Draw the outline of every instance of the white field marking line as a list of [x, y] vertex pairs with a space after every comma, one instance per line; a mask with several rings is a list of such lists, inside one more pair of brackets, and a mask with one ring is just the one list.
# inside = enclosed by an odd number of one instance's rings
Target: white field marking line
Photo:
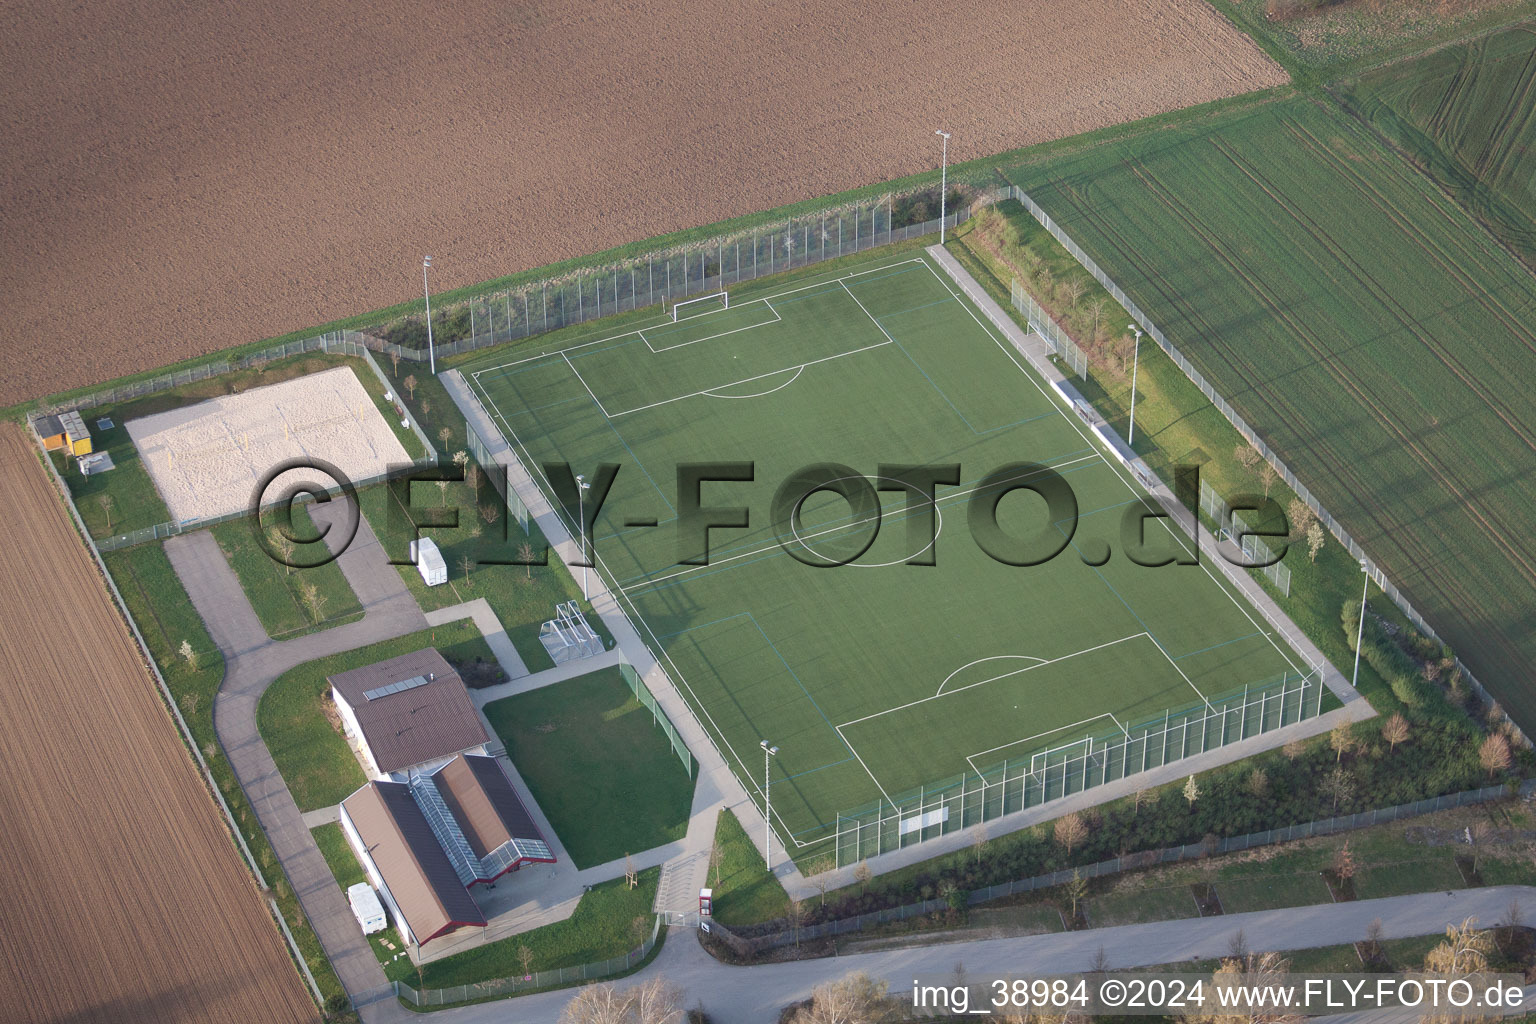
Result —
[[[966, 759], [977, 776], [982, 778], [982, 773], [973, 759], [982, 757], [1013, 746], [1034, 741], [1064, 731], [1081, 727], [1105, 718], [1109, 718], [1120, 731], [1126, 735], [1127, 739], [1131, 738], [1128, 730], [1112, 712], [1106, 712], [1072, 724], [1045, 731], [1017, 740], [991, 748], [966, 755]], [[1061, 746], [1068, 745], [1073, 742], [1080, 742], [1075, 740]]]
[[855, 747], [846, 738], [842, 732], [841, 726], [834, 726], [840, 738], [858, 761], [877, 788], [887, 804], [896, 809], [896, 805], [875, 775], [868, 767]]
[[[639, 330], [635, 331], [653, 354], [679, 349], [744, 331], [766, 326], [779, 322], [783, 319], [765, 298], [759, 298], [743, 304], [748, 305], [754, 302], [761, 302], [774, 314], [774, 319], [719, 332], [689, 341], [659, 348], [651, 345], [650, 340]], [[729, 308], [711, 312], [733, 312]], [[741, 309], [741, 305], [733, 309]]]
[[[1041, 384], [1032, 368], [1020, 363], [1016, 353], [1006, 339], [999, 339], [996, 328], [980, 318], [971, 308], [976, 300], [967, 294], [968, 302], [960, 302], [961, 306], [1038, 391], [1047, 396], [1049, 403], [1067, 423], [1097, 450], [1104, 443], [1095, 434], [1091, 440], [1074, 416], [1068, 414]], [[1204, 558], [1199, 558], [1199, 567], [1234, 605], [1255, 630], [1266, 638], [1285, 662], [1296, 672], [1302, 671], [1291, 654], [1274, 639], [1273, 633], [1254, 619], [1251, 606], [1245, 605], [1227, 582], [1212, 572]], [[1122, 481], [1133, 496], [1153, 497], [1148, 491], [1138, 489], [1118, 461], [1105, 457], [1104, 461]], [[1187, 554], [1192, 554], [1182, 530], [1175, 531], [1164, 522], [1164, 527]], [[949, 290], [929, 260], [923, 259], [924, 265], [942, 286]]]
[[[775, 550], [782, 550], [782, 544], [777, 542], [742, 553], [717, 560], [713, 559], [706, 565], [688, 567], [667, 575], [645, 580], [630, 587], [620, 589], [627, 594], [669, 581], [703, 569], [711, 568], [741, 559], [769, 553]], [[852, 529], [874, 521], [874, 517], [865, 517], [859, 520], [834, 525], [807, 535], [803, 538], [797, 537], [802, 542], [837, 532]], [[935, 509], [940, 511], [943, 505], [956, 503], [981, 489], [980, 485], [946, 495], [934, 502]], [[1093, 454], [1046, 467], [1054, 470], [1071, 466], [1082, 462], [1095, 460], [1104, 461], [1101, 455]], [[881, 517], [885, 514], [882, 508]]]
[[956, 669], [940, 683], [935, 696], [942, 694], [945, 686], [956, 675], [971, 667], [985, 662], [997, 660], [1030, 660], [1042, 664], [1046, 663], [1046, 659], [1030, 656], [1014, 654], [1005, 654], [976, 659]]
[[563, 352], [560, 354], [568, 366], [571, 372], [593, 400], [600, 412], [606, 419], [611, 421], [614, 417], [609, 415], [598, 398], [571, 362], [568, 356]]
[[611, 420], [689, 399], [708, 395], [709, 391], [718, 390], [769, 378], [793, 369], [800, 369], [867, 352], [891, 344], [889, 340], [872, 345], [776, 369], [772, 371], [720, 385], [714, 385], [710, 389], [697, 391], [611, 414], [605, 413]]
[[978, 681], [948, 692], [926, 697], [843, 723], [842, 726], [849, 726], [897, 712], [947, 696], [952, 696], [973, 688], [1036, 670], [1040, 668], [1069, 660], [1137, 639], [1149, 636], [1145, 631], [1064, 655], [1057, 658], [1043, 661], [1037, 665], [1032, 665]]
[[1156, 639], [1149, 633], [1148, 635], [1155, 647], [1162, 653], [1169, 663], [1203, 701], [1209, 712], [1215, 713], [1215, 707], [1209, 700], [1183, 671]]
[[[882, 264], [827, 280], [821, 280], [744, 301], [737, 308], [755, 302], [768, 304], [770, 300], [837, 283], [850, 279], [914, 263], [927, 263], [921, 256]], [[644, 327], [601, 338], [544, 351], [538, 354], [480, 369], [470, 374], [478, 380], [480, 374], [543, 360], [568, 352], [616, 341], [633, 336]], [[664, 316], [653, 326], [664, 326], [674, 322]]]
[[761, 397], [772, 394], [789, 386], [803, 373], [805, 366], [796, 367], [793, 376], [787, 381], [770, 390], [749, 395], [720, 395], [712, 391], [702, 392], [703, 396], [720, 399], [747, 399]]

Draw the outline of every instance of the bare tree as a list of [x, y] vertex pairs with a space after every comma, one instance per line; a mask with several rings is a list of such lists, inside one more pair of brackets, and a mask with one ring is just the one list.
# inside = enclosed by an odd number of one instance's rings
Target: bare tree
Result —
[[182, 699], [182, 704], [189, 716], [196, 716], [200, 703], [200, 695], [195, 690], [184, 695]]
[[1336, 764], [1341, 763], [1344, 754], [1353, 752], [1356, 747], [1356, 740], [1353, 734], [1353, 720], [1346, 718], [1338, 723], [1329, 733], [1329, 746], [1336, 751]]
[[1489, 734], [1479, 748], [1479, 760], [1491, 779], [1498, 774], [1508, 770], [1512, 761], [1511, 748], [1507, 737], [1501, 731]]
[[461, 571], [462, 577], [467, 586], [472, 586], [471, 572], [475, 564], [474, 559], [467, 553], [460, 556], [457, 564]]
[[520, 944], [517, 950], [517, 957], [521, 967], [524, 978], [531, 978], [532, 974], [532, 964], [534, 957], [533, 950], [525, 944]]
[[1054, 826], [1054, 832], [1055, 840], [1065, 848], [1069, 857], [1072, 853], [1074, 848], [1088, 836], [1088, 828], [1080, 813], [1073, 811], [1057, 819]]
[[103, 493], [98, 498], [98, 502], [106, 518], [106, 528], [109, 533], [112, 529], [112, 512], [115, 504], [115, 500], [112, 494]]
[[1459, 925], [1447, 925], [1445, 941], [1434, 948], [1425, 956], [1425, 971], [1440, 974], [1463, 974], [1480, 972], [1486, 969], [1491, 945], [1487, 933], [1475, 929], [1476, 918], [1469, 917]]
[[1315, 563], [1317, 557], [1326, 542], [1326, 534], [1320, 523], [1314, 521], [1307, 526], [1306, 537], [1310, 562]]
[[489, 502], [479, 506], [479, 512], [480, 516], [488, 526], [495, 524], [499, 517], [499, 511], [494, 502]]
[[311, 614], [313, 622], [317, 623], [321, 621], [324, 607], [328, 599], [326, 595], [320, 592], [318, 587], [314, 583], [305, 582], [300, 585], [301, 599]]
[[1289, 760], [1294, 762], [1305, 753], [1305, 742], [1300, 739], [1296, 739], [1285, 744], [1282, 748], [1283, 755]]
[[1264, 488], [1264, 494], [1267, 499], [1270, 495], [1273, 486], [1278, 479], [1279, 474], [1271, 464], [1265, 462], [1259, 471], [1259, 476]]
[[1067, 300], [1069, 309], [1075, 309], [1080, 301], [1085, 288], [1083, 281], [1075, 277], [1063, 283], [1063, 287]]
[[178, 649], [178, 653], [188, 665], [190, 671], [197, 672], [199, 661], [199, 657], [188, 639], [183, 639]]
[[787, 915], [794, 937], [795, 947], [799, 948], [799, 931], [804, 918], [804, 906], [802, 900], [792, 898], [789, 902]]
[[286, 575], [292, 574], [295, 549], [295, 544], [280, 530], [274, 530], [272, 538], [272, 545], [283, 563]]
[[989, 838], [988, 830], [985, 824], [978, 824], [973, 831], [971, 843], [978, 866]]
[[431, 408], [430, 400], [423, 398], [420, 404], [420, 406], [423, 416], [429, 415]]
[[1064, 892], [1069, 901], [1071, 918], [1074, 924], [1077, 920], [1079, 904], [1083, 901], [1087, 894], [1088, 882], [1075, 867], [1072, 876], [1065, 884]]
[[534, 553], [530, 543], [525, 542], [518, 548], [518, 557], [520, 561], [525, 567], [525, 579], [531, 579], [531, 570], [534, 560]]
[[406, 391], [408, 396], [414, 401], [414, 395], [418, 383], [416, 378], [413, 374], [407, 376], [401, 381], [401, 385]]
[[1332, 868], [1337, 878], [1342, 882], [1347, 882], [1356, 876], [1357, 866], [1347, 839], [1335, 854], [1332, 863]]
[[855, 868], [854, 873], [855, 880], [861, 885], [861, 895], [866, 894], [868, 885], [872, 877], [872, 872], [866, 860], [861, 860]]
[[886, 982], [873, 980], [861, 972], [816, 987], [809, 1005], [797, 1009], [787, 1024], [878, 1024], [895, 1019], [901, 1005], [888, 995]]
[[1287, 516], [1290, 522], [1291, 536], [1300, 537], [1305, 535], [1315, 519], [1315, 514], [1309, 505], [1299, 497], [1292, 499], [1287, 506]]
[[658, 975], [627, 991], [632, 1007], [632, 1019], [635, 1024], [680, 1024], [683, 1020], [683, 991], [681, 987]]
[[1491, 822], [1485, 819], [1480, 819], [1468, 828], [1468, 834], [1470, 841], [1472, 874], [1477, 874], [1479, 855], [1497, 834]]
[[474, 499], [478, 502], [479, 493], [481, 478], [481, 474], [478, 465], [472, 463], [465, 469], [465, 481], [470, 487], [474, 495]]
[[390, 356], [393, 374], [398, 378], [398, 371], [400, 356], [398, 351], [391, 351]]
[[1250, 470], [1260, 461], [1260, 456], [1257, 450], [1250, 445], [1240, 444], [1234, 450], [1234, 457], [1244, 469]]
[[1390, 750], [1395, 752], [1395, 746], [1409, 739], [1410, 729], [1407, 720], [1400, 712], [1395, 712], [1383, 723], [1381, 731], [1382, 738], [1389, 742]]
[[1090, 325], [1090, 343], [1096, 343], [1101, 329], [1107, 302], [1102, 296], [1090, 300], [1087, 307]]
[[1269, 779], [1267, 771], [1261, 767], [1257, 767], [1251, 772], [1246, 782], [1246, 789], [1253, 797], [1261, 799], [1269, 793]]
[[452, 440], [454, 433], [451, 427], [445, 426], [439, 430], [437, 435], [446, 450]]
[[1250, 950], [1247, 943], [1245, 930], [1241, 928], [1230, 939], [1228, 947], [1228, 957], [1237, 960], [1244, 961], [1250, 956]]
[[1105, 947], [1101, 944], [1098, 948], [1096, 953], [1089, 966], [1088, 973], [1099, 974], [1108, 972], [1110, 968], [1110, 964]]
[[1195, 775], [1191, 774], [1188, 778], [1183, 788], [1182, 794], [1191, 808], [1192, 808], [1201, 795], [1201, 791], [1196, 779]]
[[449, 483], [447, 480], [439, 480], [434, 482], [440, 492], [440, 502], [442, 506], [446, 507], [446, 495]]
[[834, 857], [828, 856], [820, 859], [808, 866], [808, 870], [811, 876], [811, 881], [818, 891], [820, 899], [820, 906], [825, 906], [827, 892], [833, 879], [831, 872], [837, 867]]
[[1337, 811], [1340, 803], [1349, 801], [1355, 794], [1355, 784], [1353, 776], [1348, 770], [1341, 767], [1336, 767], [1319, 783], [1319, 791], [1326, 797], [1330, 798], [1333, 810]]
[[1367, 928], [1367, 934], [1363, 944], [1364, 948], [1362, 952], [1367, 961], [1374, 961], [1382, 956], [1383, 950], [1384, 927], [1381, 917], [1375, 917]]

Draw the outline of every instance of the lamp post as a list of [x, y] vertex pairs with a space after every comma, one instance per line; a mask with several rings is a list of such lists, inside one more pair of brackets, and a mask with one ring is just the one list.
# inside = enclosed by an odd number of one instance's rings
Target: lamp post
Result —
[[1137, 375], [1139, 370], [1139, 343], [1143, 332], [1136, 324], [1132, 324], [1127, 327], [1135, 333], [1135, 345], [1133, 361], [1133, 379], [1132, 384], [1129, 427], [1127, 445], [1133, 445], [1134, 439], [1134, 431]]
[[587, 543], [585, 533], [584, 502], [584, 495], [591, 485], [585, 481], [583, 475], [578, 474], [575, 478], [578, 486], [578, 494], [580, 545], [580, 556], [583, 568], [582, 581], [584, 599], [590, 602], [588, 583], [587, 550]]
[[431, 266], [431, 256], [425, 256], [423, 260], [423, 276], [424, 294], [426, 301], [426, 319], [429, 348], [429, 370], [435, 377], [435, 356], [431, 320], [430, 295], [428, 284], [428, 271]]
[[936, 129], [935, 135], [942, 137], [941, 152], [941, 247], [944, 243], [945, 237], [945, 227], [947, 184], [947, 143], [951, 137], [951, 133]]
[[764, 788], [765, 800], [765, 866], [771, 873], [771, 758], [778, 753], [778, 746], [771, 746], [766, 740], [761, 740], [760, 744], [765, 753], [765, 784]]
[[1357, 687], [1361, 648], [1363, 640], [1363, 625], [1366, 613], [1366, 600], [1370, 578], [1367, 561], [1362, 560], [1360, 564], [1364, 579], [1359, 623], [1357, 629], [1357, 639], [1352, 680], [1352, 685]]

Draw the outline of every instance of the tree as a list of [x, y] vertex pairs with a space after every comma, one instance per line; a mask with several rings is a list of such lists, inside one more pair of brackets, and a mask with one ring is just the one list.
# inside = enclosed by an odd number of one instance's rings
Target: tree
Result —
[[632, 1007], [632, 1019], [635, 1024], [683, 1024], [683, 991], [681, 987], [658, 975], [627, 991]]
[[1491, 944], [1487, 933], [1477, 931], [1474, 926], [1476, 919], [1469, 917], [1459, 925], [1447, 925], [1445, 941], [1433, 948], [1426, 956], [1424, 965], [1426, 972], [1455, 975], [1481, 972], [1487, 968]]
[[439, 480], [434, 482], [440, 492], [440, 502], [442, 506], [446, 507], [446, 493], [450, 482], [446, 480]]
[[1201, 791], [1196, 779], [1195, 775], [1191, 774], [1188, 778], [1182, 790], [1182, 794], [1191, 808], [1192, 808], [1201, 795]]
[[1319, 784], [1319, 791], [1332, 802], [1332, 809], [1336, 812], [1341, 802], [1347, 803], [1355, 794], [1355, 784], [1353, 776], [1348, 770], [1340, 766], [1332, 770]]
[[494, 525], [499, 517], [499, 511], [494, 502], [489, 502], [479, 506], [479, 512], [480, 516], [488, 526]]
[[109, 533], [112, 529], [112, 511], [115, 504], [115, 500], [112, 494], [103, 493], [98, 497], [98, 502], [106, 518], [106, 528]]
[[470, 458], [468, 452], [462, 449], [455, 452], [452, 457], [453, 463], [463, 472], [468, 463]]
[[1338, 723], [1329, 733], [1329, 746], [1336, 751], [1336, 764], [1341, 763], [1343, 754], [1350, 753], [1355, 749], [1356, 741], [1352, 731], [1353, 721], [1347, 717]]
[[1088, 828], [1081, 815], [1077, 812], [1072, 812], [1057, 819], [1054, 828], [1055, 840], [1065, 848], [1069, 858], [1074, 848], [1088, 836]]
[[471, 572], [475, 564], [474, 559], [467, 553], [460, 556], [458, 563], [463, 578], [467, 586], [472, 585]]
[[1498, 774], [1508, 770], [1512, 761], [1511, 747], [1507, 738], [1501, 731], [1489, 734], [1480, 746], [1478, 754], [1479, 760], [1491, 779]]
[[193, 648], [189, 640], [183, 639], [178, 649], [178, 653], [188, 665], [190, 671], [196, 672], [198, 668], [199, 657], [197, 653]]
[[861, 860], [855, 868], [854, 873], [855, 880], [861, 885], [861, 895], [866, 894], [868, 885], [872, 877], [872, 872], [866, 860]]
[[652, 923], [643, 915], [636, 915], [631, 922], [631, 933], [636, 948], [643, 946]]
[[1085, 289], [1083, 281], [1074, 277], [1063, 283], [1063, 287], [1068, 303], [1068, 307], [1075, 310]]
[[1310, 562], [1315, 563], [1317, 557], [1324, 545], [1326, 538], [1326, 534], [1320, 523], [1314, 521], [1307, 526], [1306, 537]]
[[429, 415], [431, 408], [430, 401], [425, 398], [420, 402], [420, 406], [423, 416]]
[[399, 351], [392, 351], [389, 353], [392, 365], [392, 371], [395, 376], [398, 377], [398, 371], [400, 356]]
[[864, 973], [855, 973], [838, 980], [826, 983], [816, 988], [809, 1003], [798, 1009], [789, 1019], [789, 1024], [883, 1024], [900, 1019], [901, 1004], [889, 996], [886, 982], [874, 980]]
[[1072, 877], [1065, 883], [1064, 892], [1070, 903], [1070, 915], [1073, 922], [1077, 921], [1077, 912], [1079, 903], [1084, 899], [1087, 893], [1087, 880], [1082, 877], [1080, 871], [1074, 867]]
[[1244, 469], [1250, 470], [1260, 461], [1260, 454], [1250, 445], [1240, 444], [1235, 449], [1235, 458]]
[[1382, 956], [1383, 950], [1384, 926], [1381, 918], [1377, 917], [1372, 920], [1367, 930], [1367, 936], [1363, 943], [1362, 956], [1368, 963], [1377, 960]]
[[1257, 767], [1251, 772], [1246, 782], [1246, 788], [1250, 795], [1258, 799], [1263, 799], [1269, 792], [1269, 779], [1267, 771], [1261, 767]]
[[973, 831], [971, 843], [978, 866], [979, 865], [985, 846], [989, 838], [988, 830], [985, 824], [978, 824]]
[[1382, 738], [1389, 742], [1390, 750], [1395, 752], [1395, 746], [1407, 740], [1410, 734], [1409, 724], [1404, 716], [1399, 712], [1394, 712], [1384, 723], [1381, 730]]
[[517, 950], [517, 957], [522, 970], [522, 974], [525, 979], [530, 979], [532, 975], [532, 964], [534, 957], [533, 950], [525, 944], [520, 944]]
[[415, 375], [409, 375], [401, 381], [401, 386], [405, 388], [408, 396], [414, 401], [414, 394], [418, 383]]
[[1355, 876], [1358, 869], [1347, 839], [1336, 853], [1333, 859], [1332, 868], [1336, 877], [1342, 882], [1347, 882]]
[[320, 592], [318, 587], [314, 583], [305, 582], [300, 584], [301, 599], [311, 615], [313, 621], [317, 623], [321, 621], [323, 611], [328, 599], [326, 595]]
[[625, 859], [625, 872], [626, 888], [633, 889], [638, 885], [638, 872], [634, 861], [631, 855], [626, 852]]
[[189, 716], [195, 716], [200, 706], [200, 695], [196, 691], [186, 693], [182, 700], [182, 704]]
[[1282, 749], [1282, 754], [1289, 760], [1293, 762], [1302, 756], [1305, 752], [1305, 741], [1301, 739], [1295, 739], [1285, 744]]
[[518, 548], [518, 556], [519, 560], [525, 567], [525, 579], [531, 579], [531, 568], [534, 562], [534, 553], [530, 543], [525, 542]]
[[452, 428], [445, 426], [439, 430], [437, 436], [445, 448], [449, 445], [454, 435]]
[[1088, 972], [1094, 974], [1099, 974], [1108, 972], [1110, 968], [1110, 964], [1105, 947], [1101, 944], [1089, 966]]
[[561, 1024], [683, 1024], [682, 989], [659, 975], [621, 992], [611, 983], [594, 984], [582, 988], [566, 1006], [559, 1020]]
[[1315, 519], [1315, 514], [1309, 505], [1299, 497], [1291, 499], [1287, 507], [1287, 516], [1290, 522], [1292, 537], [1304, 536]]
[[1265, 499], [1269, 498], [1272, 487], [1278, 479], [1279, 474], [1271, 464], [1266, 462], [1259, 468], [1259, 476], [1264, 488]]
[[1470, 841], [1472, 874], [1476, 874], [1480, 851], [1493, 839], [1496, 833], [1491, 823], [1485, 819], [1480, 819], [1468, 828], [1467, 834]]
[[804, 909], [803, 900], [791, 898], [789, 902], [787, 916], [794, 939], [795, 947], [799, 948], [799, 930], [804, 918]]
[[836, 868], [835, 859], [829, 855], [816, 861], [807, 867], [813, 884], [817, 889], [820, 897], [820, 906], [825, 906], [827, 892], [833, 879], [831, 872]]
[[272, 539], [272, 545], [284, 565], [285, 575], [291, 575], [293, 568], [295, 545], [282, 530], [275, 530]]
[[478, 465], [472, 463], [465, 469], [465, 481], [471, 488], [476, 502], [478, 502], [479, 493], [481, 478], [481, 474]]
[[1101, 328], [1107, 303], [1101, 295], [1091, 300], [1087, 306], [1090, 324], [1090, 343], [1096, 343]]

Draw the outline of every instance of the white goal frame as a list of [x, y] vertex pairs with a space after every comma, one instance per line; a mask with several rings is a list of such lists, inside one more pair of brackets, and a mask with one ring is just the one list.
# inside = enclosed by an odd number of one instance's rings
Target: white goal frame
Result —
[[671, 319], [675, 324], [678, 320], [678, 310], [684, 306], [716, 299], [721, 300], [723, 309], [729, 309], [729, 291], [723, 290], [674, 302], [670, 311]]

